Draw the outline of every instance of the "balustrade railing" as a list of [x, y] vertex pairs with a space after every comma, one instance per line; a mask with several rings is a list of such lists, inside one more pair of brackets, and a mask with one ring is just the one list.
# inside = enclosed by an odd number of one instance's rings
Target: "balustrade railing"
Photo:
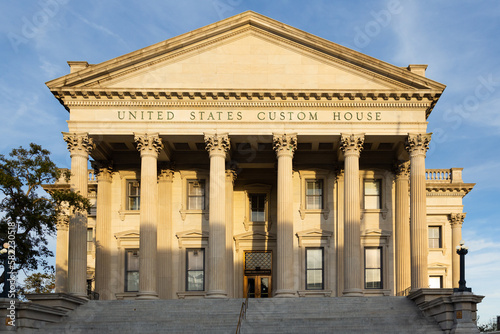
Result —
[[89, 169], [88, 172], [88, 178], [89, 182], [97, 182], [97, 176], [96, 176], [94, 171], [93, 169]]

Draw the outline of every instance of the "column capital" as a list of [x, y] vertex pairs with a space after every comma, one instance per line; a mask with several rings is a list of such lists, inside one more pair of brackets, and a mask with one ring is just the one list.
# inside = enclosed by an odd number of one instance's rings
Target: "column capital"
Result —
[[235, 170], [233, 169], [226, 169], [225, 173], [226, 177], [226, 181], [230, 181], [233, 185], [236, 178], [237, 178], [237, 174]]
[[341, 134], [341, 144], [340, 146], [345, 155], [355, 155], [359, 156], [363, 148], [364, 141], [365, 137], [364, 134]]
[[297, 138], [296, 134], [273, 134], [273, 148], [276, 152], [277, 156], [288, 154], [292, 156], [293, 156], [294, 153], [297, 147]]
[[56, 224], [57, 230], [59, 231], [61, 230], [68, 231], [69, 225], [69, 218], [67, 215], [63, 214], [62, 214], [58, 216]]
[[427, 150], [429, 149], [429, 145], [431, 138], [432, 133], [425, 134], [408, 134], [408, 136], [405, 145], [406, 150], [410, 153], [411, 156], [416, 155], [426, 155]]
[[212, 134], [204, 133], [204, 139], [207, 151], [209, 152], [210, 156], [214, 154], [219, 154], [225, 156], [230, 147], [230, 140], [227, 133], [221, 134]]
[[163, 144], [161, 139], [158, 133], [149, 134], [145, 133], [134, 133], [134, 140], [136, 143], [137, 149], [141, 152], [141, 156], [146, 155], [151, 155], [157, 157], [160, 152], [163, 148]]
[[461, 227], [463, 223], [466, 216], [466, 213], [453, 213], [449, 215], [449, 220], [452, 227]]
[[344, 166], [337, 165], [334, 167], [335, 177], [336, 181], [338, 182], [339, 180], [343, 179], [345, 175], [345, 171]]
[[111, 178], [113, 170], [113, 163], [109, 161], [96, 161], [92, 164], [92, 168], [93, 167], [98, 180], [98, 182], [104, 181], [109, 182], [111, 182]]
[[87, 158], [90, 153], [95, 147], [95, 145], [92, 138], [89, 138], [88, 133], [69, 133], [63, 132], [63, 140], [67, 143], [67, 147], [70, 152], [71, 157], [78, 155]]
[[395, 176], [395, 179], [408, 179], [410, 175], [410, 161], [406, 161], [400, 160], [395, 163], [393, 168]]
[[174, 171], [171, 169], [160, 169], [159, 173], [158, 178], [159, 181], [163, 181], [172, 182], [173, 180], [174, 175]]

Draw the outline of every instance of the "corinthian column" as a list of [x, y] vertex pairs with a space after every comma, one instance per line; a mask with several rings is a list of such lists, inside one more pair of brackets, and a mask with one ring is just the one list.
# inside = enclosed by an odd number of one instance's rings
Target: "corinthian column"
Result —
[[396, 293], [402, 292], [410, 287], [411, 281], [410, 254], [410, 235], [409, 212], [409, 185], [410, 163], [409, 161], [401, 161], [396, 164], [395, 169], [395, 241], [396, 254], [395, 258], [396, 266]]
[[341, 136], [341, 149], [343, 150], [345, 158], [344, 165], [345, 172], [344, 183], [344, 287], [343, 296], [363, 296], [362, 257], [360, 241], [360, 224], [361, 220], [360, 211], [359, 160], [364, 141], [364, 134], [358, 134], [344, 135]]
[[413, 290], [428, 287], [428, 237], [426, 215], [426, 189], [425, 166], [425, 159], [431, 137], [431, 134], [409, 134], [407, 139], [406, 148], [410, 155], [410, 234], [411, 256], [411, 289]]
[[210, 159], [209, 222], [208, 277], [208, 285], [207, 298], [227, 298], [226, 272], [226, 242], [225, 199], [226, 195], [225, 184], [225, 161], [226, 153], [231, 145], [227, 134], [217, 134], [213, 135], [205, 134], [205, 138], [206, 148], [209, 153]]
[[157, 260], [157, 218], [158, 195], [157, 172], [157, 157], [163, 146], [158, 134], [135, 134], [135, 141], [140, 152], [141, 156], [140, 205], [140, 241], [139, 264], [139, 290], [137, 299], [158, 299], [157, 286], [157, 274], [156, 270]]
[[112, 169], [110, 164], [106, 163], [102, 163], [96, 168], [98, 181], [97, 198], [96, 233], [96, 257], [95, 280], [95, 288], [99, 295], [100, 299], [105, 300], [113, 299], [110, 287], [111, 279], [111, 242], [112, 238], [111, 231], [111, 195]]
[[467, 213], [458, 213], [450, 215], [450, 220], [452, 231], [452, 272], [453, 288], [459, 288], [460, 272], [460, 257], [456, 251], [456, 247], [460, 245], [460, 242], [462, 238], [462, 227], [466, 214]]
[[[78, 297], [87, 298], [86, 290], [87, 268], [87, 243], [86, 239], [87, 227], [87, 213], [83, 211], [75, 211], [70, 219], [69, 227], [68, 272], [68, 292]], [[85, 133], [63, 133], [64, 139], [67, 143], [71, 158], [71, 190], [79, 193], [86, 198], [88, 194], [88, 155], [94, 147], [93, 140]]]
[[297, 146], [297, 138], [295, 134], [275, 134], [273, 137], [273, 147], [276, 152], [278, 161], [277, 200], [277, 261], [276, 290], [275, 297], [293, 297], [296, 295], [294, 287], [293, 254], [293, 186], [292, 161], [294, 152]]

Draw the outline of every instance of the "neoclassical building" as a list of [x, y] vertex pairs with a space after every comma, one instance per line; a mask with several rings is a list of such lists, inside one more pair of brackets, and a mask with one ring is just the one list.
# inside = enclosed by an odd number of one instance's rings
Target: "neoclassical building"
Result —
[[411, 289], [458, 286], [459, 272], [458, 256], [453, 249], [459, 244], [464, 217], [462, 199], [475, 185], [462, 182], [462, 168], [426, 169], [425, 160], [431, 138], [426, 122], [446, 86], [424, 76], [427, 65], [394, 66], [255, 13], [247, 12], [99, 64], [70, 60], [70, 73], [46, 84], [69, 113], [68, 128], [63, 134], [71, 156], [71, 181], [56, 183], [88, 195], [95, 207], [60, 219], [57, 238], [57, 291], [86, 297], [88, 281], [102, 299], [153, 299], [271, 297], [405, 295]]

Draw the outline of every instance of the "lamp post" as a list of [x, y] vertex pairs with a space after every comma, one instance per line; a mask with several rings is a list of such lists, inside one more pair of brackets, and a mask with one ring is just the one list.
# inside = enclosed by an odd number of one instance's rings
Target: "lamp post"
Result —
[[466, 286], [465, 273], [465, 256], [468, 252], [468, 248], [464, 245], [464, 240], [460, 241], [460, 245], [456, 247], [457, 251], [457, 253], [460, 257], [460, 274], [459, 287], [454, 289], [454, 292], [471, 292], [471, 288], [467, 288]]
[[10, 290], [10, 272], [8, 266], [8, 252], [9, 244], [4, 242], [3, 247], [0, 251], [0, 259], [4, 269], [4, 282], [2, 291], [0, 293], [0, 298], [7, 298]]

